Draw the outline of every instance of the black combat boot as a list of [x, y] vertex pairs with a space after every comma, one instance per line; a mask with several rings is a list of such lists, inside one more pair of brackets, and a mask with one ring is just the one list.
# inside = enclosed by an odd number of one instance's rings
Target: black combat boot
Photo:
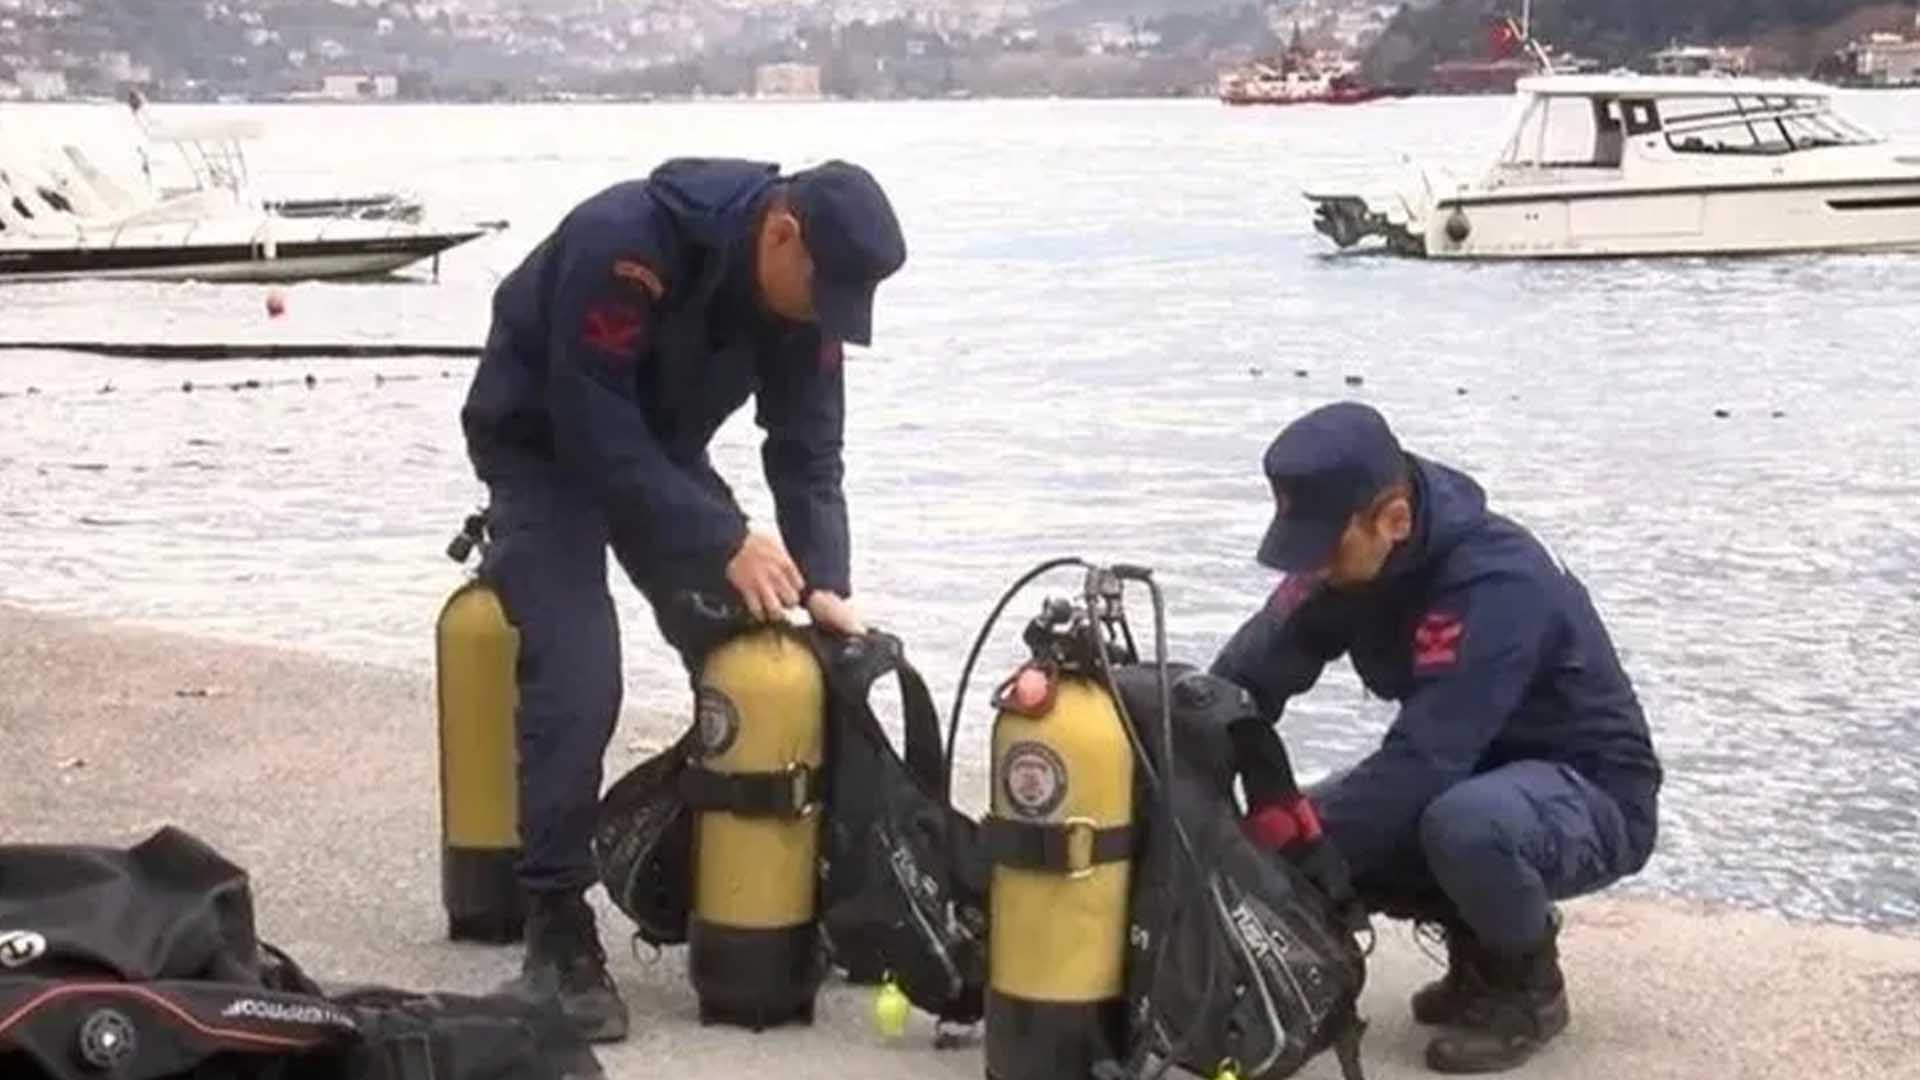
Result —
[[1455, 920], [1421, 925], [1421, 934], [1435, 928], [1443, 938], [1447, 951], [1447, 969], [1444, 975], [1415, 992], [1411, 999], [1412, 1014], [1417, 1023], [1429, 1025], [1451, 1025], [1461, 1022], [1473, 1004], [1487, 993], [1485, 978], [1479, 963], [1482, 949], [1469, 928]]
[[557, 997], [562, 1010], [584, 1039], [593, 1042], [616, 1042], [625, 1038], [628, 1028], [628, 1011], [607, 971], [605, 954], [598, 937], [594, 914], [579, 892], [534, 892], [525, 931], [525, 951], [521, 975], [502, 986], [499, 992], [532, 1002]]
[[1471, 1003], [1457, 1023], [1460, 1029], [1436, 1036], [1427, 1047], [1427, 1065], [1436, 1072], [1455, 1074], [1502, 1072], [1519, 1066], [1568, 1025], [1570, 1014], [1564, 979], [1558, 960], [1556, 922], [1541, 945], [1522, 955], [1510, 956], [1487, 950], [1479, 959], [1480, 970], [1484, 973], [1486, 992]]

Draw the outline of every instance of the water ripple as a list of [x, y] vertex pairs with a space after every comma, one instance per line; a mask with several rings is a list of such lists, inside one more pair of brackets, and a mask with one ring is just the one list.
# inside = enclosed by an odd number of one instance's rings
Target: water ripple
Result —
[[[8, 332], [31, 336], [479, 341], [497, 278], [580, 196], [675, 152], [736, 153], [800, 162], [837, 154], [872, 166], [891, 190], [914, 250], [906, 272], [882, 290], [877, 349], [850, 357], [848, 469], [859, 599], [876, 621], [903, 634], [941, 697], [951, 694], [970, 637], [1007, 582], [1039, 558], [1065, 552], [1155, 565], [1168, 591], [1175, 653], [1204, 663], [1272, 584], [1250, 557], [1267, 517], [1260, 451], [1285, 419], [1323, 401], [1356, 396], [1385, 409], [1409, 446], [1476, 472], [1499, 508], [1539, 530], [1585, 578], [1612, 627], [1670, 768], [1659, 855], [1633, 887], [1864, 923], [1920, 919], [1920, 711], [1911, 656], [1920, 626], [1920, 369], [1912, 363], [1912, 297], [1920, 260], [1890, 257], [1464, 267], [1325, 256], [1299, 191], [1390, 174], [1400, 147], [1469, 167], [1501, 102], [1417, 99], [1358, 110], [1225, 110], [1202, 103], [1058, 103], [465, 111], [455, 139], [436, 110], [273, 109], [262, 164], [374, 188], [402, 174], [448, 212], [514, 219], [513, 231], [450, 254], [437, 287], [306, 285], [290, 289], [287, 317], [267, 321], [257, 288], [143, 284], [12, 287]], [[0, 363], [0, 598], [427, 669], [436, 608], [460, 575], [441, 550], [482, 494], [467, 472], [457, 419], [469, 366], [445, 361], [162, 364], [14, 353]], [[1304, 769], [1318, 773], [1366, 752], [1393, 715], [1340, 665], [1288, 713], [1286, 732]], [[633, 591], [616, 582], [634, 707], [678, 715], [681, 683]], [[757, 432], [744, 414], [723, 428], [713, 454], [757, 520], [772, 520], [758, 477]], [[1869, 120], [1920, 136], [1915, 94], [1861, 97]], [[962, 801], [983, 797], [984, 698], [973, 695]], [[1017, 621], [984, 661], [996, 673], [1014, 658]]]

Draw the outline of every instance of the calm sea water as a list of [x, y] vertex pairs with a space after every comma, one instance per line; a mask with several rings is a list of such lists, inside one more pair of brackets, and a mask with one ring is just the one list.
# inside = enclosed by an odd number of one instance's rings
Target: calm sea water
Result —
[[[1309, 226], [1302, 190], [1392, 178], [1403, 154], [1470, 170], [1495, 144], [1504, 100], [1413, 100], [1348, 109], [1231, 110], [1208, 103], [972, 103], [899, 105], [178, 109], [175, 115], [258, 118], [268, 126], [252, 164], [269, 185], [306, 192], [413, 186], [443, 215], [511, 219], [512, 229], [449, 255], [439, 282], [297, 286], [285, 319], [267, 320], [261, 287], [90, 283], [5, 288], [0, 337], [478, 342], [493, 285], [575, 200], [675, 154], [752, 154], [797, 165], [839, 155], [872, 167], [893, 194], [912, 246], [908, 269], [883, 289], [876, 349], [852, 357], [848, 459], [858, 597], [872, 620], [901, 632], [942, 698], [951, 694], [970, 637], [1005, 584], [1040, 558], [1064, 553], [1153, 564], [1167, 587], [1174, 652], [1203, 663], [1271, 586], [1250, 557], [1267, 514], [1260, 450], [1285, 420], [1323, 401], [1358, 396], [1385, 410], [1410, 448], [1473, 471], [1499, 508], [1538, 530], [1590, 584], [1643, 696], [1670, 773], [1660, 853], [1633, 889], [1731, 900], [1806, 916], [1885, 924], [1920, 920], [1920, 689], [1912, 659], [1920, 633], [1920, 256], [1468, 267], [1331, 255]], [[16, 352], [0, 363], [0, 600], [427, 669], [436, 607], [461, 575], [440, 550], [480, 491], [468, 473], [456, 425], [467, 361], [162, 364]], [[1290, 712], [1284, 733], [1315, 771], [1365, 753], [1392, 716], [1341, 667]], [[663, 736], [683, 709], [677, 673], [631, 590], [615, 583], [628, 630], [629, 741]], [[768, 516], [748, 416], [724, 428], [715, 455], [756, 517]], [[1920, 94], [1849, 96], [1847, 108], [1888, 132], [1920, 138]], [[112, 129], [113, 109], [9, 110], [0, 125]], [[986, 712], [975, 697], [968, 783], [978, 789]], [[1004, 624], [994, 670], [1011, 657], [1018, 621]]]

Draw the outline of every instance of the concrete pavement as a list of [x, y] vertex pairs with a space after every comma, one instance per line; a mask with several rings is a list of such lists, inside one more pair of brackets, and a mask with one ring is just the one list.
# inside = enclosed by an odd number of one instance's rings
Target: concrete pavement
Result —
[[[481, 990], [515, 970], [516, 951], [447, 943], [438, 898], [438, 812], [431, 680], [416, 674], [0, 607], [0, 742], [8, 769], [0, 788], [0, 840], [133, 843], [167, 822], [199, 835], [252, 873], [260, 930], [323, 980], [375, 981], [415, 989]], [[1643, 1078], [1920, 1078], [1920, 929], [1903, 935], [1789, 922], [1761, 914], [1600, 897], [1569, 905], [1564, 947], [1574, 1010], [1573, 1027], [1519, 1076], [1556, 1080]], [[957, 1049], [933, 1050], [930, 1025], [917, 1013], [905, 1038], [889, 1043], [872, 1028], [870, 990], [830, 983], [815, 1027], [754, 1034], [698, 1025], [681, 949], [652, 960], [629, 952], [623, 918], [602, 904], [602, 932], [635, 1020], [631, 1039], [599, 1053], [611, 1077], [727, 1078], [764, 1073], [788, 1080], [982, 1076], [977, 1035]], [[1372, 1022], [1364, 1053], [1370, 1078], [1418, 1078], [1425, 1034], [1406, 1017], [1405, 996], [1438, 970], [1400, 926], [1382, 923], [1363, 1009]], [[609, 763], [611, 777], [673, 734], [680, 718], [628, 715]], [[1339, 1076], [1330, 1054], [1301, 1074], [1317, 1080]]]

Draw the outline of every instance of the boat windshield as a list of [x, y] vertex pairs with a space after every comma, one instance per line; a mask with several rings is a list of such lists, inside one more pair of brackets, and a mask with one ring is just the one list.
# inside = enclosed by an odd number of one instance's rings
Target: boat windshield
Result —
[[1778, 96], [1677, 97], [1539, 96], [1527, 103], [1511, 126], [1509, 138], [1497, 161], [1500, 168], [1512, 170], [1555, 170], [1621, 167], [1626, 138], [1662, 134], [1673, 152], [1691, 154], [1782, 154], [1828, 147], [1881, 143], [1882, 137], [1834, 111], [1825, 98]]
[[1508, 168], [1617, 168], [1621, 165], [1625, 134], [1621, 102], [1603, 98], [1539, 96], [1521, 112], [1498, 163]]
[[1835, 146], [1869, 145], [1881, 141], [1880, 137], [1833, 111], [1825, 100], [1816, 98], [1763, 97], [1669, 99], [1659, 103], [1668, 146], [1677, 153], [1775, 155]]

